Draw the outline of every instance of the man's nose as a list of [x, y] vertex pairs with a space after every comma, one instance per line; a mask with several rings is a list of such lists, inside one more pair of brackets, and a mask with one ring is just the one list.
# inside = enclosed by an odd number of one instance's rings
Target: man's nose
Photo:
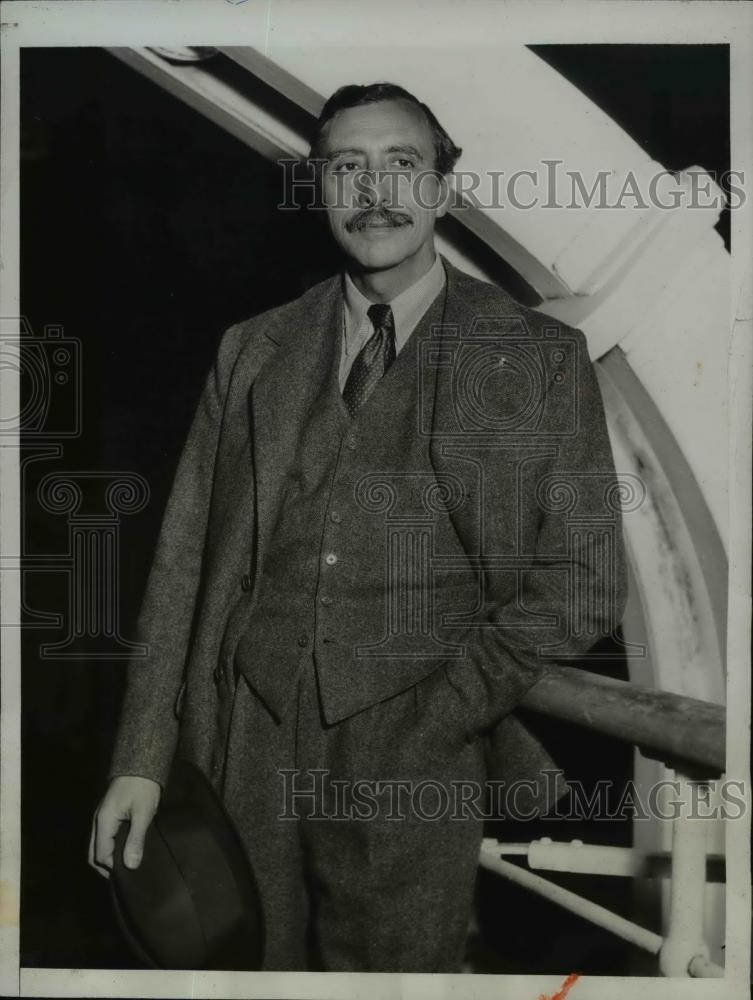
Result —
[[391, 184], [387, 171], [373, 170], [364, 170], [359, 172], [356, 181], [356, 198], [360, 208], [374, 207], [390, 200]]

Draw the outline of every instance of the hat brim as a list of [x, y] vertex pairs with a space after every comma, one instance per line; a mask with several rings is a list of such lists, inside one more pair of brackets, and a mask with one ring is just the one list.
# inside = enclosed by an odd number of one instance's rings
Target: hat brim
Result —
[[207, 778], [190, 762], [179, 760], [173, 767], [168, 784], [146, 836], [142, 861], [138, 869], [127, 869], [123, 862], [123, 850], [129, 827], [123, 823], [116, 838], [111, 886], [116, 916], [137, 959], [154, 968], [250, 971], [261, 969], [264, 950], [264, 927], [261, 901], [253, 870], [239, 837]]

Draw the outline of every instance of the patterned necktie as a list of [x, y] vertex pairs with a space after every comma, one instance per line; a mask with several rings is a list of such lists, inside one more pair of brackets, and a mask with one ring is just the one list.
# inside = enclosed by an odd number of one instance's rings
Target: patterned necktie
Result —
[[356, 357], [346, 381], [342, 396], [352, 418], [373, 391], [379, 381], [395, 359], [396, 354], [394, 320], [391, 308], [388, 304], [372, 304], [366, 312], [375, 331]]

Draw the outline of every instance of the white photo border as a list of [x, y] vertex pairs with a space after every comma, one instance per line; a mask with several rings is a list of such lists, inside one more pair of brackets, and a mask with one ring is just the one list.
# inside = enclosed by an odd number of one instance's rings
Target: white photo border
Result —
[[[264, 52], [271, 36], [293, 46], [348, 46], [354, 38], [369, 38], [372, 45], [400, 46], [399, 18], [406, 0], [384, 0], [378, 5], [360, 5], [341, 0], [305, 0], [285, 0], [84, 0], [1, 3], [2, 27], [1, 295], [3, 316], [19, 316], [19, 51], [25, 47], [225, 45], [247, 38]], [[552, 976], [455, 976], [406, 974], [244, 973], [19, 968], [20, 800], [20, 629], [10, 625], [0, 629], [2, 664], [0, 827], [0, 996], [246, 997], [400, 998], [533, 998], [555, 992], [563, 984]], [[731, 168], [753, 174], [753, 6], [723, 2], [620, 2], [597, 4], [581, 0], [529, 3], [503, 1], [505, 45], [572, 43], [725, 43], [731, 47]], [[727, 748], [728, 774], [749, 784], [751, 496], [751, 431], [753, 299], [753, 199], [732, 213], [733, 290], [730, 320], [734, 327], [730, 371], [730, 564], [728, 630], [728, 725]], [[737, 998], [747, 995], [750, 971], [750, 810], [745, 818], [727, 825], [726, 974], [723, 980], [581, 977], [571, 995], [573, 1000], [624, 998]], [[432, 5], [424, 37], [403, 40], [412, 45], [489, 44], [488, 19], [499, 16], [500, 3], [440, 0]], [[0, 541], [3, 552], [20, 552], [18, 443], [6, 437], [0, 450]], [[6, 572], [0, 575], [0, 604], [4, 621], [20, 620], [20, 573]], [[13, 372], [1, 371], [0, 418], [18, 412], [19, 388]]]

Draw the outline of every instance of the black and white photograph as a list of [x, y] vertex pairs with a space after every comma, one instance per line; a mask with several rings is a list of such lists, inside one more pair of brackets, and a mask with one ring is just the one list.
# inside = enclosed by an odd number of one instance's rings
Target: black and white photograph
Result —
[[29, 997], [356, 998], [552, 1000], [749, 996], [751, 978], [750, 777], [751, 434], [753, 298], [753, 8], [729, 2], [348, 2], [344, 0], [13, 0], [2, 3], [0, 527], [0, 995]]

